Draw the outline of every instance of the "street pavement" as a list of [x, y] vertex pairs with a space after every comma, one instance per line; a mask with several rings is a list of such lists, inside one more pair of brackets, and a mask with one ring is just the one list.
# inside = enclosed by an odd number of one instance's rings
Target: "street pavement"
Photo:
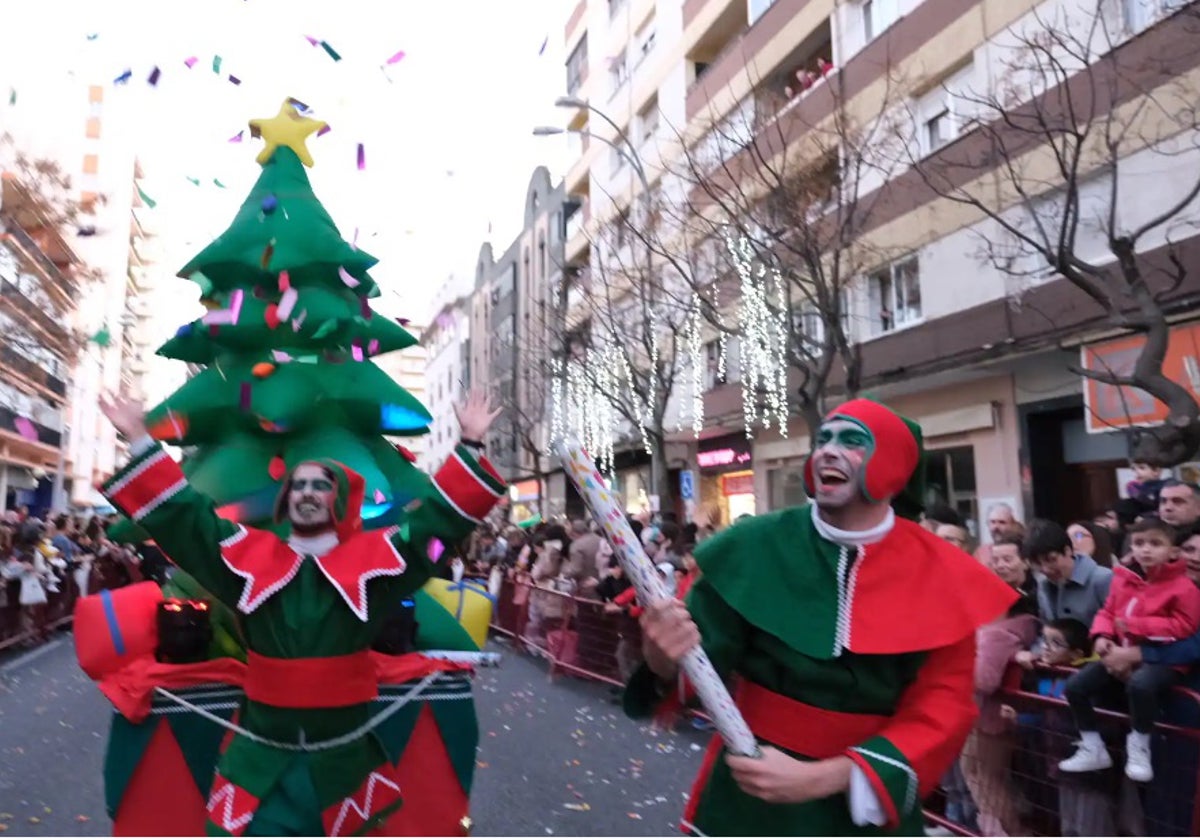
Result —
[[[503, 640], [490, 646], [505, 655], [500, 668], [481, 670], [475, 682], [480, 729], [480, 744], [472, 800], [474, 835], [660, 836], [674, 834], [707, 737], [685, 725], [674, 735], [625, 718], [604, 685], [562, 676], [549, 680], [545, 662], [511, 651]], [[76, 665], [70, 634], [59, 634], [53, 642], [32, 652], [0, 658], [0, 835], [67, 836], [103, 836], [112, 831], [104, 806], [101, 772], [110, 713], [110, 706]]]

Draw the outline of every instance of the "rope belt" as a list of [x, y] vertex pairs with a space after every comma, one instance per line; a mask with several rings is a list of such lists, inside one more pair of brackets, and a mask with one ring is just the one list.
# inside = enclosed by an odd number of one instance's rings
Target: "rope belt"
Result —
[[[186, 709], [241, 736], [264, 746], [294, 752], [318, 752], [332, 749], [346, 745], [366, 735], [414, 699], [440, 676], [438, 671], [425, 676], [415, 685], [362, 725], [354, 730], [336, 738], [307, 743], [302, 729], [298, 743], [291, 743], [265, 738], [217, 715], [161, 687], [156, 687], [155, 691]], [[418, 699], [458, 699], [471, 696], [469, 692], [459, 695], [448, 694], [424, 696]]]

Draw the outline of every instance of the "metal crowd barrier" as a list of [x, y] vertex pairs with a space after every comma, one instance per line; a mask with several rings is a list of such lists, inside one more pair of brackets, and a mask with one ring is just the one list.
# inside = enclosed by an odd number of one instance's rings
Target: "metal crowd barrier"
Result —
[[491, 630], [509, 638], [519, 647], [549, 660], [551, 677], [563, 673], [616, 685], [623, 685], [622, 659], [629, 668], [640, 654], [641, 642], [637, 621], [626, 615], [606, 612], [604, 603], [598, 600], [576, 597], [550, 589], [505, 579], [502, 584], [493, 614]]
[[[1130, 726], [1122, 693], [1096, 707], [1102, 721], [1102, 735], [1114, 760], [1111, 770], [1088, 773], [1062, 773], [1057, 763], [1073, 753], [1078, 735], [1069, 707], [1061, 697], [1061, 684], [1071, 672], [1068, 668], [1036, 672], [1039, 691], [1021, 687], [1023, 673], [1014, 665], [997, 698], [1018, 714], [1001, 735], [969, 738], [959, 765], [967, 785], [942, 786], [926, 805], [927, 822], [958, 836], [984, 836], [1002, 831], [1037, 836], [1200, 836], [1200, 692], [1178, 686], [1170, 692], [1152, 739], [1153, 782], [1136, 784], [1124, 775], [1124, 742]], [[969, 824], [959, 821], [964, 810], [976, 814]]]

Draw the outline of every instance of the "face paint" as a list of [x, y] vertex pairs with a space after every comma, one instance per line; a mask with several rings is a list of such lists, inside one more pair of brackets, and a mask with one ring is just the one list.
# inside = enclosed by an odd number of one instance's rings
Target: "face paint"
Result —
[[817, 447], [812, 456], [812, 470], [817, 505], [826, 510], [837, 509], [863, 499], [861, 492], [863, 473], [873, 442], [873, 436], [865, 429], [856, 423], [841, 419], [833, 419], [822, 424], [818, 431]]
[[326, 530], [334, 523], [332, 514], [337, 494], [336, 482], [330, 478], [325, 469], [316, 464], [302, 464], [297, 467], [290, 480], [288, 498], [288, 517], [296, 533], [314, 533]]

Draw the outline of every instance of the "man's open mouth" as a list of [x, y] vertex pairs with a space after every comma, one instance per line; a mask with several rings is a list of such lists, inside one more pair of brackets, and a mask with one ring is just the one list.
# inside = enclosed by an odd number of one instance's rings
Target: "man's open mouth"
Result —
[[829, 487], [837, 487], [846, 484], [849, 480], [849, 476], [845, 473], [835, 468], [826, 467], [821, 469], [818, 473], [818, 479], [822, 486]]

